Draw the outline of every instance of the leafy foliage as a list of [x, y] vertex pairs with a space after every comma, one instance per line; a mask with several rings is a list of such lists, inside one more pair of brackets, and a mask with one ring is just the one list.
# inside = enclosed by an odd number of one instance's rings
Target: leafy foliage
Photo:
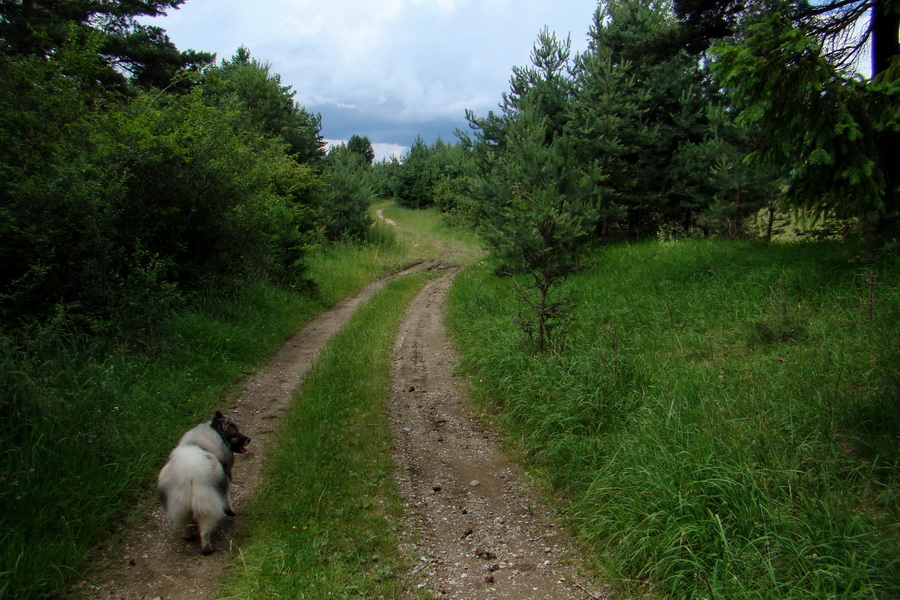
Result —
[[[59, 318], [97, 332], [118, 331], [134, 335], [184, 296], [205, 290], [230, 288], [240, 281], [271, 277], [292, 284], [303, 280], [303, 251], [318, 235], [317, 190], [322, 183], [314, 167], [298, 162], [299, 151], [289, 156], [282, 135], [292, 120], [301, 120], [309, 147], [318, 147], [317, 129], [291, 101], [291, 94], [260, 65], [248, 64], [242, 72], [257, 87], [233, 85], [235, 91], [213, 96], [197, 86], [183, 93], [137, 90], [123, 97], [95, 85], [109, 66], [100, 51], [104, 42], [99, 35], [65, 37], [48, 57], [0, 52], [0, 70], [9, 84], [0, 91], [0, 172], [0, 220], [4, 233], [0, 241], [0, 313], [4, 328]], [[258, 100], [267, 92], [279, 110], [264, 111]], [[224, 88], [219, 72], [208, 78]], [[261, 91], [252, 98], [250, 88]]]
[[295, 92], [288, 86], [282, 85], [279, 74], [271, 74], [269, 65], [252, 58], [249, 50], [242, 45], [230, 60], [224, 60], [221, 65], [205, 70], [202, 86], [206, 95], [212, 102], [224, 108], [237, 110], [242, 113], [244, 126], [255, 128], [264, 134], [278, 138], [287, 146], [288, 151], [299, 163], [314, 164], [324, 156], [324, 142], [320, 134], [321, 124], [321, 114], [311, 114], [294, 101]]
[[333, 241], [348, 240], [362, 241], [373, 222], [368, 208], [376, 198], [371, 184], [370, 165], [363, 156], [351, 149], [349, 145], [333, 147], [329, 152], [325, 162], [325, 180], [327, 184], [323, 191], [324, 198], [321, 203], [322, 223], [326, 239]]

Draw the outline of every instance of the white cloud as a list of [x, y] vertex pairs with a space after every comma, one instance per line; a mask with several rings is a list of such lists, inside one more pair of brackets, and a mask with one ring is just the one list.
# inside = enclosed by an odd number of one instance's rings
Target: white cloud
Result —
[[401, 159], [408, 151], [410, 147], [397, 144], [383, 143], [373, 143], [372, 145], [375, 153], [375, 161], [379, 162], [387, 158], [394, 157]]
[[[409, 147], [404, 145], [387, 143], [372, 143], [372, 148], [375, 155], [375, 162], [380, 162], [391, 157], [402, 158], [409, 149]], [[347, 140], [338, 140], [326, 139], [326, 151], [335, 146], [347, 145]]]
[[[575, 49], [583, 49], [597, 0], [568, 0], [556, 3], [539, 0], [330, 0], [189, 0], [179, 9], [153, 23], [165, 28], [178, 48], [214, 51], [222, 58], [230, 57], [241, 43], [257, 58], [271, 64], [272, 71], [281, 75], [283, 84], [293, 85], [298, 103], [325, 113], [328, 106], [355, 108], [361, 116], [377, 115], [380, 121], [410, 124], [431, 120], [461, 120], [466, 107], [482, 114], [496, 106], [507, 87], [512, 66], [525, 64], [538, 33], [546, 25], [563, 37], [571, 32]], [[452, 139], [452, 129], [443, 136]], [[361, 124], [360, 135], [368, 135]], [[328, 131], [327, 114], [323, 130]], [[393, 143], [400, 139], [378, 140]]]

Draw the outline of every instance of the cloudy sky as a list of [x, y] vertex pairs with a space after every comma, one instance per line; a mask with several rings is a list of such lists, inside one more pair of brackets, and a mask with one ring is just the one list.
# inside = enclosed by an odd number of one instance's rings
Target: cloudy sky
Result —
[[181, 8], [149, 22], [165, 29], [178, 48], [215, 52], [219, 59], [231, 57], [240, 45], [248, 46], [252, 56], [271, 65], [271, 69], [296, 91], [295, 101], [323, 117], [322, 136], [329, 140], [345, 140], [355, 134], [368, 137], [376, 146], [378, 158], [409, 146], [419, 134], [430, 144], [439, 136], [453, 142], [455, 128], [467, 129], [464, 113], [468, 107], [481, 115], [496, 107], [507, 87], [513, 66], [529, 64], [529, 55], [539, 32], [546, 26], [563, 38], [571, 34], [574, 52], [584, 50], [597, 0], [322, 0], [188, 0]]

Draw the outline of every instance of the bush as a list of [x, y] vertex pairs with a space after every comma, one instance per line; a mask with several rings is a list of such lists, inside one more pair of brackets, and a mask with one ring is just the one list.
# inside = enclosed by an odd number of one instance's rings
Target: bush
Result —
[[[45, 321], [59, 309], [95, 328], [139, 328], [185, 293], [232, 285], [235, 280], [289, 273], [296, 279], [301, 252], [316, 224], [312, 196], [320, 181], [312, 170], [291, 160], [276, 141], [238, 126], [237, 114], [206, 106], [198, 92], [181, 96], [152, 92], [103, 110], [82, 102], [85, 113], [61, 123], [59, 135], [38, 129], [38, 145], [25, 157], [4, 156], [4, 170], [11, 175], [3, 191], [9, 201], [0, 216], [9, 235], [0, 240], [0, 253], [5, 259], [0, 284], [0, 315], [9, 325], [16, 318]], [[24, 85], [30, 108], [14, 113], [18, 125], [7, 118], [4, 123], [20, 129], [54, 106], [54, 97]], [[49, 72], [50, 81], [65, 90], [66, 85]], [[76, 102], [78, 90], [67, 90]]]

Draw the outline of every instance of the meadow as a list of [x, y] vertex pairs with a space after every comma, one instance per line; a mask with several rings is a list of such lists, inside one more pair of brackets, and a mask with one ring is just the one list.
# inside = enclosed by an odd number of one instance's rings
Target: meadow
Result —
[[[0, 597], [37, 598], [61, 593], [99, 545], [115, 543], [115, 533], [149, 508], [156, 472], [180, 432], [235, 398], [242, 377], [258, 368], [277, 344], [314, 315], [378, 276], [415, 258], [450, 258], [472, 264], [457, 277], [450, 298], [450, 327], [479, 412], [505, 430], [512, 452], [527, 464], [605, 577], [634, 598], [900, 598], [898, 522], [900, 259], [886, 254], [873, 269], [864, 262], [865, 252], [850, 242], [759, 243], [704, 240], [650, 241], [605, 247], [564, 286], [576, 303], [567, 332], [556, 351], [537, 356], [522, 341], [513, 283], [479, 252], [476, 236], [444, 227], [435, 211], [411, 211], [380, 202], [385, 216], [401, 223], [398, 235], [379, 225], [372, 245], [321, 248], [309, 262], [315, 293], [304, 295], [259, 283], [230, 297], [197, 299], [191, 309], [168, 315], [145, 345], [103, 343], [56, 328], [35, 334], [23, 345], [4, 338], [0, 360], [3, 422], [0, 468]], [[394, 544], [400, 504], [390, 479], [389, 434], [384, 422], [390, 345], [401, 307], [423, 282], [419, 275], [393, 282], [363, 308], [323, 354], [284, 423], [252, 521], [220, 596], [230, 598], [277, 595], [398, 597], [406, 564]]]
[[561, 500], [560, 508], [605, 571], [631, 594], [675, 598], [897, 598], [900, 594], [898, 531], [898, 459], [900, 447], [900, 291], [900, 262], [895, 255], [882, 259], [874, 271], [862, 262], [859, 248], [844, 242], [775, 244], [698, 240], [617, 245], [596, 253], [590, 266], [566, 283], [576, 304], [565, 340], [554, 354], [537, 355], [526, 350], [515, 322], [517, 311], [511, 280], [495, 276], [493, 265], [484, 261], [460, 275], [452, 292], [450, 324], [480, 408], [507, 429], [516, 451]]

